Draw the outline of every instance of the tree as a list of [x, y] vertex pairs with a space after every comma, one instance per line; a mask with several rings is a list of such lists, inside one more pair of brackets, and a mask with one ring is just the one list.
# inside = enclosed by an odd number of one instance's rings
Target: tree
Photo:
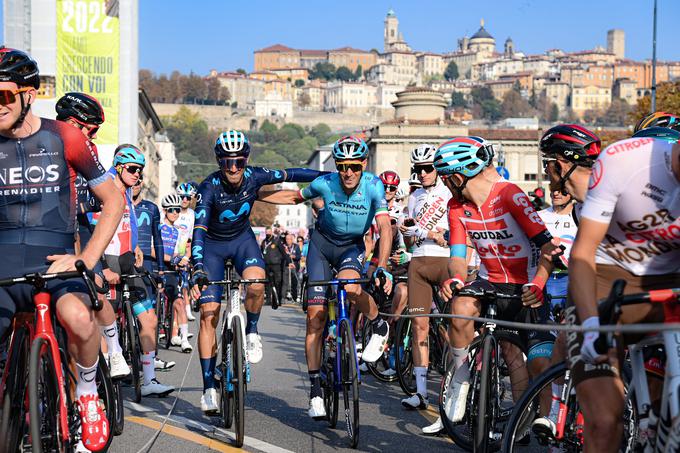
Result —
[[308, 93], [304, 92], [298, 97], [298, 104], [301, 108], [305, 108], [311, 104], [311, 98]]
[[177, 168], [178, 177], [183, 180], [202, 180], [215, 169], [209, 166], [200, 165], [199, 163], [214, 162], [214, 155], [212, 150], [215, 137], [218, 133], [209, 130], [206, 122], [196, 113], [183, 106], [172, 116], [164, 119], [165, 128], [169, 139], [174, 143], [179, 162], [192, 162], [197, 164], [180, 164]]
[[329, 143], [328, 139], [331, 134], [331, 129], [327, 124], [323, 123], [319, 123], [310, 129], [309, 134], [316, 139], [319, 144], [324, 144]]
[[594, 124], [601, 115], [601, 114], [598, 110], [592, 109], [587, 109], [583, 114], [583, 121], [588, 124]]
[[302, 79], [296, 79], [294, 85], [296, 86], [294, 87], [300, 88], [305, 85], [305, 81]]
[[503, 116], [507, 118], [514, 117], [529, 117], [533, 112], [531, 107], [527, 101], [521, 97], [519, 93], [513, 89], [509, 91], [504, 95], [501, 107], [502, 109]]
[[495, 99], [492, 90], [487, 86], [483, 86], [479, 87], [476, 87], [471, 90], [471, 96], [475, 104], [481, 105], [483, 101]]
[[250, 214], [250, 221], [251, 225], [256, 226], [262, 226], [267, 227], [272, 225], [278, 213], [278, 207], [274, 205], [268, 203], [256, 201], [254, 204]]
[[335, 78], [339, 80], [344, 81], [346, 82], [354, 79], [354, 75], [350, 69], [345, 66], [341, 66], [339, 67], [338, 67], [335, 74]]
[[459, 75], [458, 67], [454, 61], [451, 61], [447, 66], [445, 71], [444, 74], [444, 78], [448, 81], [452, 81], [458, 79]]
[[481, 106], [482, 113], [482, 117], [492, 122], [499, 120], [502, 116], [501, 105], [499, 101], [494, 98], [482, 101]]
[[451, 106], [456, 107], [465, 107], [467, 104], [464, 94], [462, 92], [454, 91], [453, 90], [452, 95]]
[[608, 126], [625, 126], [632, 108], [627, 102], [620, 98], [613, 98], [610, 105], [601, 117], [598, 118], [598, 123]]
[[265, 120], [260, 127], [260, 132], [262, 132], [264, 136], [266, 141], [270, 141], [274, 139], [278, 131], [277, 126], [269, 121], [270, 120]]
[[558, 120], [559, 116], [559, 109], [557, 105], [558, 104], [552, 103], [551, 104], [549, 119], [550, 122], [555, 122]]
[[[665, 82], [657, 84], [657, 94], [656, 111], [669, 112], [679, 114], [680, 110], [680, 80], [673, 82]], [[651, 112], [651, 95], [646, 95], [638, 100], [634, 110], [630, 113], [629, 118], [631, 124], [637, 124], [638, 121]]]
[[331, 80], [335, 79], [336, 67], [331, 63], [325, 62], [321, 62], [316, 64], [309, 74], [309, 79], [316, 79]]
[[237, 70], [236, 68], [236, 73], [237, 73], [245, 75], [248, 73], [242, 68], [238, 68]]
[[362, 65], [358, 65], [355, 71], [354, 75], [354, 79], [357, 80], [361, 79], [363, 71]]

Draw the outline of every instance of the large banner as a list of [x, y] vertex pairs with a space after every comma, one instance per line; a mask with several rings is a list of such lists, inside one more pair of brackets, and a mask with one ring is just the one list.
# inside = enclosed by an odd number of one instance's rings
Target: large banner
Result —
[[56, 93], [58, 98], [71, 91], [87, 93], [98, 99], [105, 111], [105, 122], [97, 134], [96, 144], [118, 144], [119, 114], [119, 56], [120, 40], [118, 8], [107, 9], [108, 2], [104, 0], [57, 0], [57, 46]]

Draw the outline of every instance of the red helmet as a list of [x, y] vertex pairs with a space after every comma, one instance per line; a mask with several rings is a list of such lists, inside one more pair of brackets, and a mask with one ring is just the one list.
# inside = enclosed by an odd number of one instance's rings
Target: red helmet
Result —
[[553, 127], [546, 131], [539, 144], [541, 152], [548, 157], [553, 157], [559, 155], [576, 165], [581, 166], [591, 166], [600, 154], [601, 150], [601, 141], [595, 134], [584, 127], [572, 124], [562, 124]]
[[396, 172], [392, 171], [385, 171], [379, 175], [380, 180], [382, 181], [384, 185], [397, 186], [398, 186], [400, 182], [400, 178], [398, 174]]

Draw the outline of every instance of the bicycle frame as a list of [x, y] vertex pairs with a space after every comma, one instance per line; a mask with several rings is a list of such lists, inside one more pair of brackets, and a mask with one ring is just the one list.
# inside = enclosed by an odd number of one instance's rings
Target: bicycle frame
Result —
[[[229, 311], [226, 315], [225, 321], [225, 329], [231, 332], [232, 331], [233, 319], [236, 317], [240, 318], [241, 333], [243, 349], [243, 354], [246, 371], [246, 382], [250, 383], [250, 365], [245, 340], [246, 336], [245, 331], [245, 320], [240, 310], [241, 298], [241, 292], [239, 285], [235, 285], [231, 282], [233, 275], [233, 268], [230, 264], [226, 269], [226, 278], [229, 282], [227, 285], [227, 292], [229, 296], [229, 303], [230, 301]], [[227, 356], [231, 361], [231, 343], [227, 343]]]

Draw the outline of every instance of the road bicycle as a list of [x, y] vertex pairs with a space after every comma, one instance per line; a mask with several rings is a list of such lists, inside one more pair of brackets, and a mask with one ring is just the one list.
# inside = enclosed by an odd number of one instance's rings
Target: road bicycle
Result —
[[[165, 349], [169, 349], [171, 345], [172, 332], [174, 321], [174, 312], [173, 301], [170, 301], [164, 291], [159, 288], [156, 292], [156, 311], [158, 320], [156, 338], [157, 336], [157, 344], [161, 344]], [[180, 274], [176, 271], [165, 271], [161, 274], [157, 273], [152, 274], [160, 280], [163, 276], [176, 275]], [[161, 342], [161, 333], [164, 335]]]
[[98, 288], [94, 282], [94, 274], [86, 268], [82, 261], [76, 261], [76, 271], [56, 273], [33, 273], [19, 277], [0, 280], [0, 286], [10, 286], [18, 284], [27, 284], [34, 287], [33, 302], [36, 310], [30, 313], [16, 313], [6, 366], [0, 384], [0, 405], [2, 412], [0, 423], [0, 451], [12, 452], [26, 450], [34, 452], [71, 451], [79, 441], [80, 418], [78, 408], [71, 392], [77, 379], [70, 368], [65, 339], [58, 331], [50, 293], [46, 287], [50, 280], [82, 278], [87, 286], [92, 307], [96, 312], [102, 308], [96, 292], [105, 293], [106, 289]]
[[244, 404], [247, 385], [250, 381], [250, 369], [245, 342], [245, 321], [241, 311], [241, 304], [245, 299], [246, 294], [245, 285], [259, 283], [268, 283], [268, 279], [237, 279], [231, 259], [225, 263], [226, 278], [224, 280], [208, 281], [207, 285], [220, 285], [225, 286], [225, 298], [229, 311], [223, 315], [218, 354], [222, 361], [217, 365], [221, 376], [220, 399], [220, 413], [225, 427], [230, 428], [234, 424], [235, 444], [239, 448], [243, 446], [245, 426], [244, 415]]

